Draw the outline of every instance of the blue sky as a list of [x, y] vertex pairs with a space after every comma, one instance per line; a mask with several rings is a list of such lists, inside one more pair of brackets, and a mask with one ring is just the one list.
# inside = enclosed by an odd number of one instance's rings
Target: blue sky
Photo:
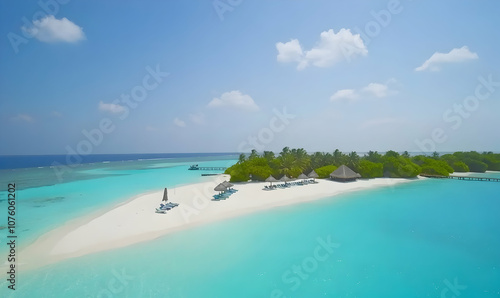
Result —
[[[0, 133], [2, 140], [0, 154], [65, 154], [72, 150], [78, 153], [232, 152], [252, 149], [280, 151], [283, 146], [303, 147], [310, 151], [357, 151], [378, 150], [417, 151], [500, 150], [500, 139], [495, 129], [500, 126], [500, 63], [499, 2], [495, 1], [310, 1], [205, 0], [201, 1], [53, 1], [45, 8], [36, 1], [3, 1], [0, 5]], [[129, 105], [121, 99], [122, 95], [131, 97]]]

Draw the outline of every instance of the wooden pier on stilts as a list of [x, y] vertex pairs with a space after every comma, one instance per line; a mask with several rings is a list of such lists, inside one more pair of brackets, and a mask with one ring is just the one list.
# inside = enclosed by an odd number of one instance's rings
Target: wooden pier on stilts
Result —
[[452, 175], [448, 176], [435, 175], [425, 174], [420, 174], [420, 176], [429, 178], [446, 179], [452, 179], [470, 181], [485, 181], [496, 182], [500, 182], [500, 178], [483, 177], [465, 176], [456, 176]]

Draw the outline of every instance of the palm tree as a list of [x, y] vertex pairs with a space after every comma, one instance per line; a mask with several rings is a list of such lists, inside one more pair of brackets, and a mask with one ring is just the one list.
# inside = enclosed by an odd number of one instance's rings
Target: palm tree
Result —
[[404, 151], [401, 155], [402, 156], [405, 158], [410, 158], [410, 155], [408, 151]]
[[263, 156], [268, 162], [272, 161], [275, 157], [275, 156], [274, 152], [270, 151], [264, 151]]
[[347, 159], [347, 163], [350, 168], [354, 170], [357, 170], [359, 166], [359, 162], [360, 158], [358, 154], [354, 151], [349, 154], [348, 153]]
[[390, 150], [385, 153], [385, 157], [397, 157], [395, 158], [399, 157], [399, 153], [396, 152], [392, 150]]
[[251, 154], [249, 156], [249, 160], [254, 159], [258, 157], [259, 157], [259, 155], [256, 150], [257, 149], [252, 149]]
[[334, 158], [332, 154], [330, 153], [325, 153], [324, 155], [323, 162], [322, 166], [330, 165], [334, 164]]
[[296, 169], [295, 160], [295, 159], [292, 154], [285, 154], [277, 158], [279, 159], [278, 160], [280, 169], [280, 173], [285, 175], [292, 176], [295, 169]]
[[311, 167], [314, 169], [316, 169], [325, 165], [324, 163], [325, 161], [325, 157], [324, 153], [320, 152], [315, 152], [315, 153], [311, 155], [310, 160]]
[[240, 164], [244, 162], [245, 162], [245, 154], [243, 153], [242, 152], [239, 156], [238, 164], [239, 162]]
[[381, 161], [382, 155], [380, 154], [376, 151], [369, 151], [365, 156], [366, 160], [377, 163]]
[[336, 149], [333, 154], [333, 162], [336, 166], [340, 166], [340, 165], [344, 164], [345, 160], [345, 155], [338, 149]]
[[280, 153], [279, 155], [282, 156], [286, 155], [291, 153], [289, 147], [284, 147]]
[[294, 155], [296, 162], [297, 163], [295, 163], [297, 167], [301, 168], [301, 170], [304, 170], [310, 166], [311, 160], [305, 149], [301, 148], [295, 150]]

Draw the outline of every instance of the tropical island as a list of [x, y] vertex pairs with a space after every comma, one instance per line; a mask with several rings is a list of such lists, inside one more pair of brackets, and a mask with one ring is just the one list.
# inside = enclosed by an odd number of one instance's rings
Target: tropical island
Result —
[[[154, 212], [159, 203], [165, 203], [165, 189], [141, 194], [117, 205], [81, 217], [43, 235], [22, 251], [25, 261], [23, 268], [35, 268], [66, 259], [118, 248], [141, 242], [155, 239], [166, 234], [218, 221], [274, 208], [320, 200], [343, 200], [343, 193], [389, 187], [406, 183], [418, 183], [426, 180], [416, 176], [425, 173], [440, 175], [448, 175], [453, 172], [484, 172], [488, 170], [500, 170], [500, 154], [469, 152], [459, 152], [441, 155], [436, 153], [429, 156], [421, 155], [412, 156], [407, 152], [400, 153], [389, 151], [383, 154], [371, 151], [362, 156], [354, 152], [346, 154], [336, 150], [332, 153], [308, 153], [303, 149], [291, 149], [286, 147], [276, 155], [272, 152], [266, 151], [260, 154], [254, 150], [249, 155], [241, 154], [237, 163], [228, 168], [225, 174], [206, 177], [198, 183], [186, 184], [169, 189], [168, 201], [177, 206], [161, 214]], [[265, 191], [270, 189], [265, 181], [272, 175], [286, 183], [285, 177], [294, 177], [307, 182], [289, 183], [278, 191]], [[365, 178], [351, 183], [338, 183], [339, 179], [324, 179], [314, 180], [314, 178], [330, 178], [332, 173], [347, 169], [353, 170], [346, 179], [339, 181], [354, 181], [351, 176]], [[234, 189], [226, 196], [217, 198], [218, 185], [226, 184], [227, 179], [233, 182], [257, 181], [253, 183], [234, 183]], [[303, 177], [313, 171], [316, 175]], [[180, 169], [185, 170], [183, 165]]]
[[360, 157], [356, 151], [346, 154], [337, 149], [332, 153], [317, 152], [310, 154], [303, 148], [293, 149], [286, 147], [277, 155], [271, 151], [265, 151], [260, 155], [255, 149], [248, 155], [240, 154], [238, 162], [226, 170], [224, 174], [229, 174], [232, 182], [242, 182], [250, 180], [257, 181], [263, 181], [270, 176], [279, 177], [285, 175], [292, 177], [297, 177], [303, 173], [308, 173], [314, 170], [320, 178], [328, 178], [332, 172], [344, 164], [359, 174], [363, 178], [377, 178], [381, 177], [400, 178], [413, 178], [421, 174], [447, 176], [455, 172], [474, 172], [483, 173], [487, 171], [500, 171], [500, 153], [486, 152], [481, 153], [474, 151], [440, 155], [436, 152], [429, 156], [423, 154], [412, 156], [407, 151], [400, 153], [391, 150], [381, 154], [376, 151], [371, 151]]

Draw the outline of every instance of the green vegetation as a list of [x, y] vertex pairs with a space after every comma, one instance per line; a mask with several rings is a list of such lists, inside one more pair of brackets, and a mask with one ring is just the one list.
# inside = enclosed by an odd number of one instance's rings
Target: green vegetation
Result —
[[380, 162], [373, 162], [369, 160], [365, 159], [364, 159], [360, 161], [358, 169], [358, 173], [364, 178], [372, 178], [383, 177], [384, 169], [384, 165]]
[[337, 169], [337, 167], [333, 165], [328, 165], [326, 166], [325, 166], [315, 169], [315, 172], [318, 174], [319, 178], [329, 178], [330, 174]]
[[485, 172], [486, 170], [495, 171], [500, 171], [500, 154], [496, 154], [492, 152], [487, 152], [479, 153], [475, 151], [471, 151], [469, 152], [456, 152], [452, 154], [447, 154], [442, 156], [441, 159], [446, 161], [456, 172], [464, 172], [468, 171], [475, 172]]
[[488, 169], [488, 165], [481, 161], [472, 159], [465, 161], [471, 172], [484, 172]]
[[397, 157], [392, 154], [386, 154], [383, 159], [383, 169], [385, 177], [398, 178], [413, 178], [417, 176], [421, 172], [421, 168], [417, 164], [413, 163], [410, 159], [398, 155]]
[[455, 173], [456, 172], [469, 172], [470, 170], [468, 166], [464, 162], [460, 161], [455, 161], [457, 162], [453, 162], [451, 165]]
[[388, 177], [399, 178], [413, 178], [421, 173], [426, 174], [447, 176], [454, 172], [483, 172], [487, 170], [500, 171], [500, 154], [489, 152], [479, 153], [474, 151], [468, 152], [457, 152], [441, 156], [436, 152], [429, 156], [423, 155], [412, 156], [407, 152], [400, 153], [393, 151], [389, 151], [382, 155], [376, 151], [371, 151], [360, 157], [356, 152], [344, 153], [337, 149], [331, 153], [317, 152], [309, 154], [302, 148], [292, 149], [286, 147], [277, 155], [270, 151], [264, 151], [261, 155], [254, 149], [249, 155], [241, 154], [237, 163], [226, 170], [225, 174], [230, 174], [232, 183], [251, 180], [258, 181], [263, 181], [271, 175], [278, 179], [284, 175], [291, 177], [296, 177], [302, 173], [309, 174], [313, 169], [322, 178], [328, 178], [330, 174], [341, 165], [346, 165], [358, 173], [364, 178]]
[[231, 175], [230, 181], [233, 182], [241, 182], [248, 181], [250, 178], [250, 173], [244, 163], [237, 163], [226, 170], [225, 173]]
[[491, 152], [487, 152], [482, 154], [482, 162], [483, 162], [487, 164], [487, 170], [494, 171], [500, 171], [500, 154], [494, 154]]
[[454, 170], [446, 161], [438, 159], [427, 157], [423, 155], [419, 155], [412, 158], [412, 161], [421, 167], [421, 173], [426, 174], [446, 176], [449, 176], [449, 174], [454, 172]]
[[240, 155], [238, 163], [227, 169], [225, 173], [231, 175], [231, 182], [238, 182], [251, 180], [258, 181], [264, 181], [270, 174], [278, 178], [286, 174], [288, 177], [296, 177], [302, 173], [304, 169], [313, 170], [310, 166], [311, 162], [311, 158], [304, 149], [293, 149], [291, 150], [286, 146], [281, 153], [276, 158], [273, 152], [265, 151], [262, 156], [257, 153], [256, 150], [252, 150], [247, 159], [244, 154]]

